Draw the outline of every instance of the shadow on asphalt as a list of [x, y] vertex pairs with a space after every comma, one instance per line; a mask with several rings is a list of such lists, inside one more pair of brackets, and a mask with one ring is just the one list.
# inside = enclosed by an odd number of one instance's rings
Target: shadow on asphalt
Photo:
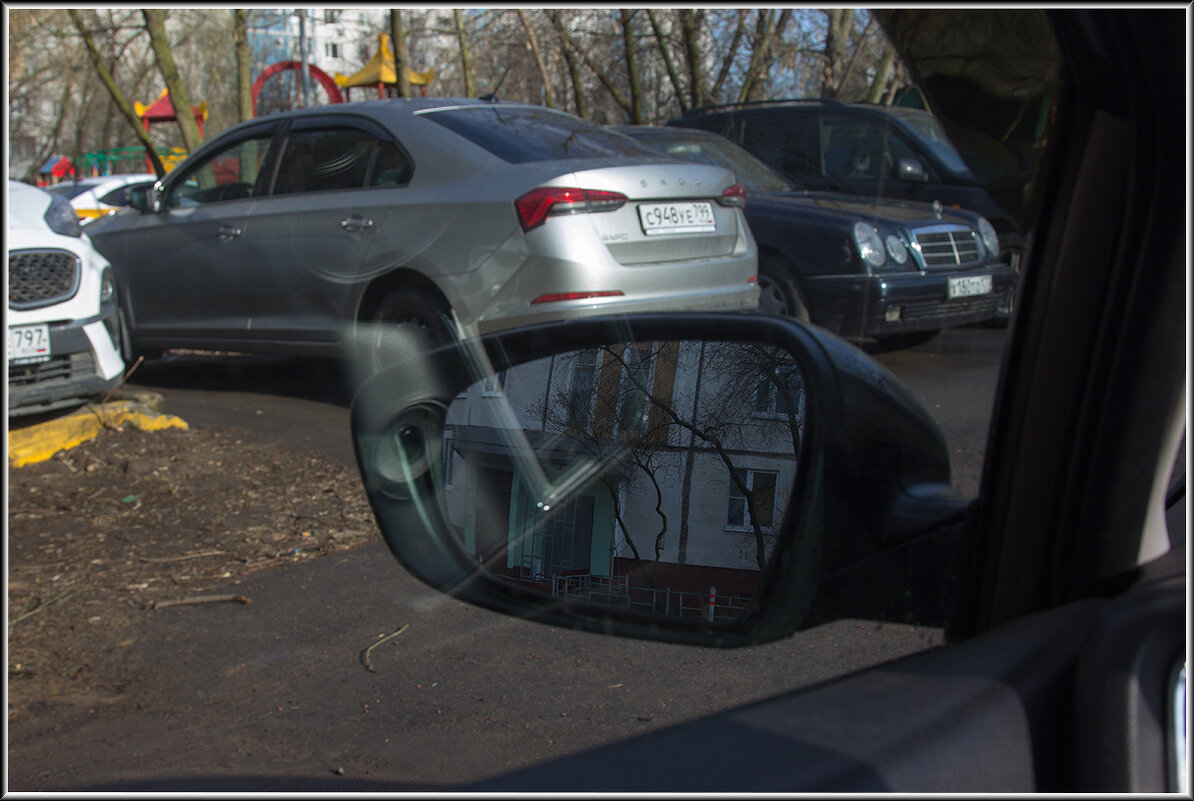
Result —
[[218, 353], [205, 354], [189, 353], [168, 353], [161, 358], [142, 362], [128, 379], [130, 384], [153, 390], [180, 389], [213, 390], [273, 395], [333, 404], [348, 407], [353, 396], [354, 386], [347, 365], [337, 359]]

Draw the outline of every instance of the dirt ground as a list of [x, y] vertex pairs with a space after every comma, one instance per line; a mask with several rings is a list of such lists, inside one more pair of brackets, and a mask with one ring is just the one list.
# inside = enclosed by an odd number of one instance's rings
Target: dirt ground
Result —
[[[98, 438], [41, 463], [9, 470], [8, 521], [8, 700], [10, 721], [49, 705], [93, 708], [114, 700], [138, 681], [121, 651], [134, 641], [136, 628], [161, 610], [182, 603], [246, 603], [250, 600], [227, 592], [228, 578], [319, 557], [377, 540], [379, 536], [356, 470], [313, 453], [298, 454], [235, 429], [147, 432], [103, 430]], [[222, 582], [223, 590], [211, 592], [212, 581]]]

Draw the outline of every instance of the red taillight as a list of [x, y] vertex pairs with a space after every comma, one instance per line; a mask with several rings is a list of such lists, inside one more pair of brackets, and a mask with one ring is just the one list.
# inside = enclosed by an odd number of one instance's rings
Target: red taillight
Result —
[[740, 208], [744, 208], [746, 204], [746, 200], [747, 190], [740, 184], [735, 184], [723, 191], [719, 199], [719, 203], [724, 206]]
[[622, 296], [624, 292], [617, 290], [609, 291], [571, 292], [545, 294], [537, 297], [531, 301], [531, 305], [552, 302], [605, 297]]
[[522, 231], [527, 232], [543, 224], [548, 216], [552, 215], [612, 211], [624, 205], [628, 199], [625, 195], [615, 192], [578, 188], [540, 187], [529, 192], [517, 199], [514, 203]]

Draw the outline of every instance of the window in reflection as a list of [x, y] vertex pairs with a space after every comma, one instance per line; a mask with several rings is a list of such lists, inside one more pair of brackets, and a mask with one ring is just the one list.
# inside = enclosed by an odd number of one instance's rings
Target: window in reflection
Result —
[[[461, 544], [494, 575], [562, 596], [663, 614], [724, 617], [736, 616], [749, 602], [773, 549], [794, 483], [804, 423], [803, 382], [788, 354], [775, 348], [710, 342], [633, 342], [560, 354], [503, 371], [498, 393], [492, 380], [481, 380], [452, 402], [446, 422], [445, 489], [447, 513]], [[555, 485], [582, 476], [564, 497], [547, 502], [525, 469], [528, 459]]]

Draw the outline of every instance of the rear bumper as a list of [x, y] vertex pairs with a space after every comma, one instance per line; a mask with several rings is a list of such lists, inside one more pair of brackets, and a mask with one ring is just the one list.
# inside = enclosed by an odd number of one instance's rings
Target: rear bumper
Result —
[[[808, 279], [809, 306], [814, 322], [844, 337], [859, 338], [876, 338], [945, 328], [986, 321], [995, 317], [1014, 289], [1013, 271], [1009, 265], [997, 264], [980, 270], [927, 272], [865, 276], [836, 276]], [[991, 276], [991, 291], [987, 294], [953, 298], [947, 297], [950, 278]]]
[[533, 304], [525, 303], [496, 307], [476, 322], [480, 334], [537, 323], [559, 321], [605, 315], [651, 312], [710, 311], [754, 311], [759, 305], [759, 290], [755, 280], [736, 286], [689, 292], [659, 293], [648, 295], [619, 296]]

